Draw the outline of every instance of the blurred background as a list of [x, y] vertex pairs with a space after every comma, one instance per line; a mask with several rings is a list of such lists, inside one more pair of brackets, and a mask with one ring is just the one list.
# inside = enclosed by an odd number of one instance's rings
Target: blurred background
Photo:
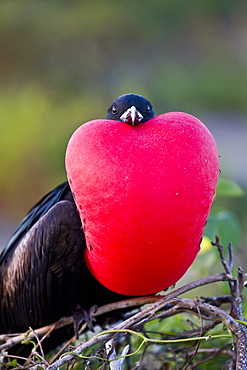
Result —
[[[222, 235], [228, 230], [237, 249], [237, 256], [245, 266], [246, 254], [246, 206], [247, 172], [246, 168], [247, 140], [247, 2], [226, 0], [188, 1], [139, 0], [111, 1], [102, 0], [86, 1], [36, 1], [30, 2], [0, 2], [0, 159], [1, 163], [0, 192], [0, 245], [4, 245], [19, 222], [31, 207], [47, 192], [66, 179], [64, 167], [64, 156], [67, 143], [74, 130], [81, 124], [92, 119], [105, 117], [106, 111], [113, 99], [124, 93], [133, 92], [143, 95], [151, 101], [157, 114], [169, 111], [183, 111], [193, 114], [203, 121], [215, 137], [219, 150], [222, 183], [216, 198], [215, 211], [209, 223], [209, 238], [223, 213]], [[212, 266], [212, 254], [207, 259]]]

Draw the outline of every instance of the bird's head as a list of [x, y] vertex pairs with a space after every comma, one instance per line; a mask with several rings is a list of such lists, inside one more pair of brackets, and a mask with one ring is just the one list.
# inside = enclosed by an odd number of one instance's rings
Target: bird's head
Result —
[[127, 94], [120, 96], [116, 99], [112, 103], [107, 112], [106, 118], [112, 120], [117, 120], [133, 125], [133, 126], [147, 121], [154, 117], [155, 115], [153, 108], [150, 102], [145, 98], [139, 95], [135, 94]]

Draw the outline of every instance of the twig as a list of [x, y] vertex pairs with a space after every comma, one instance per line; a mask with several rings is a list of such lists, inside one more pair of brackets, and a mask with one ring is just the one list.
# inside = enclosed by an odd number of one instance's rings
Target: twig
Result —
[[63, 318], [61, 319], [56, 323], [51, 324], [34, 330], [30, 331], [28, 335], [26, 334], [28, 333], [16, 334], [17, 335], [13, 334], [8, 335], [6, 334], [2, 336], [1, 340], [5, 340], [7, 342], [0, 345], [0, 351], [8, 349], [18, 344], [27, 339], [31, 339], [35, 337], [36, 335], [41, 336], [49, 334], [51, 331], [73, 323], [73, 317], [69, 317], [67, 318]]
[[[26, 339], [33, 339], [36, 335], [41, 336], [46, 336], [50, 334], [54, 330], [73, 324], [73, 316], [62, 318], [55, 323], [36, 329], [32, 331], [27, 335], [27, 333], [15, 334], [5, 334], [0, 336], [0, 340], [6, 342], [0, 345], [0, 351], [8, 349], [20, 343]], [[116, 302], [102, 306], [98, 309], [96, 313], [92, 314], [93, 317], [101, 315], [116, 310], [124, 309], [130, 307], [135, 307], [155, 302], [160, 299], [158, 295], [156, 296], [140, 297]], [[43, 337], [41, 341], [43, 341]]]
[[[50, 364], [52, 364], [63, 352], [70, 344], [76, 340], [76, 335], [74, 335], [71, 339], [66, 342], [60, 349], [52, 358], [50, 361]], [[87, 325], [87, 323], [84, 323], [80, 329], [78, 333], [79, 334], [81, 334], [86, 329]], [[43, 338], [42, 339], [43, 341]]]
[[[192, 355], [188, 361], [186, 367], [185, 365], [184, 370], [187, 370], [190, 365], [195, 357], [199, 349], [199, 347], [201, 342], [199, 339], [196, 344], [195, 350], [194, 351]], [[202, 336], [203, 332], [203, 320], [202, 315], [200, 309], [198, 304], [197, 306], [197, 302], [199, 301], [197, 297], [194, 301], [196, 305], [196, 306], [200, 321], [200, 336]]]
[[[198, 300], [195, 305], [194, 301], [178, 298], [179, 295], [197, 287], [218, 281], [229, 281], [232, 294], [233, 292], [233, 285], [238, 279], [231, 276], [231, 267], [226, 262], [221, 247], [219, 249], [221, 257], [222, 263], [227, 273], [219, 274], [193, 282], [166, 295], [145, 309], [116, 326], [113, 330], [119, 330], [130, 327], [138, 323], [146, 317], [153, 318], [156, 312], [162, 309], [169, 302], [173, 301], [173, 304], [181, 308], [193, 311], [197, 310], [198, 306], [201, 312], [209, 316], [213, 316], [215, 320], [221, 320], [232, 332], [236, 336], [237, 344], [237, 348], [239, 351], [239, 355], [237, 359], [236, 369], [247, 370], [246, 360], [247, 362], [247, 338], [246, 331], [243, 325], [234, 320], [231, 316], [221, 309], [204, 302]], [[62, 357], [55, 363], [47, 368], [50, 370], [54, 370], [74, 357], [70, 354]], [[88, 341], [75, 349], [76, 353], [82, 353], [88, 346]], [[104, 334], [101, 340], [109, 340], [113, 335], [109, 333], [110, 334]], [[94, 344], [99, 343], [98, 337], [92, 339]], [[232, 257], [230, 257], [229, 264], [232, 265]]]
[[[179, 295], [184, 293], [189, 290], [196, 288], [199, 286], [205, 285], [217, 281], [226, 281], [236, 279], [224, 273], [211, 276], [207, 278], [201, 279], [177, 289], [174, 291], [158, 299], [155, 303], [144, 309], [128, 319], [113, 328], [113, 330], [119, 330], [131, 327], [133, 325], [141, 320], [146, 316], [152, 317], [156, 311], [161, 310], [166, 304], [174, 299]], [[100, 337], [95, 337], [91, 339], [91, 340], [80, 345], [73, 351], [76, 355], [80, 354], [88, 348], [103, 341], [110, 340], [114, 334], [110, 333], [108, 334], [104, 334]], [[49, 366], [47, 370], [54, 370], [61, 366], [65, 363], [69, 361], [73, 358], [73, 354], [72, 353], [62, 356], [61, 358], [51, 365]], [[210, 309], [208, 313], [211, 313]]]
[[205, 303], [209, 303], [215, 306], [219, 307], [223, 304], [230, 303], [232, 302], [232, 298], [231, 295], [222, 295], [224, 296], [212, 297], [207, 297], [201, 296], [201, 298]]
[[225, 355], [229, 356], [235, 363], [235, 356], [233, 352], [233, 351], [223, 349], [227, 346], [229, 346], [229, 344], [226, 344], [226, 345], [220, 348], [214, 348], [206, 349], [208, 348], [198, 350], [198, 353], [205, 354], [210, 354], [212, 355], [208, 357], [203, 360], [199, 361], [198, 361], [193, 365], [191, 366], [192, 370], [193, 368], [197, 368], [200, 365], [213, 359], [219, 354]]
[[[182, 287], [175, 290], [168, 294], [163, 296], [159, 295], [155, 296], [140, 297], [121, 301], [101, 306], [93, 316], [97, 316], [113, 311], [127, 308], [136, 307], [155, 302], [159, 304], [164, 302], [160, 300], [168, 301], [172, 298], [204, 285], [211, 284], [216, 282], [225, 281], [231, 281], [236, 279], [230, 275], [223, 273], [213, 275], [190, 283]], [[69, 325], [73, 323], [73, 317], [62, 318], [56, 323], [51, 324], [35, 330], [36, 335], [42, 336], [56, 329]], [[25, 332], [14, 337], [12, 333], [9, 338], [7, 334], [3, 336], [7, 343], [0, 345], [0, 351], [8, 349], [23, 341], [25, 339], [34, 338], [34, 333], [30, 333], [27, 337]], [[156, 309], [156, 306], [150, 306], [141, 312], [141, 315], [146, 314], [149, 310]], [[132, 321], [132, 317], [128, 320]]]
[[[243, 316], [242, 303], [242, 291], [244, 284], [244, 276], [241, 266], [238, 269], [238, 277], [233, 281], [229, 281], [229, 285], [232, 297], [231, 316], [239, 320], [244, 320]], [[246, 349], [247, 345], [247, 334], [246, 327], [242, 324], [238, 323], [240, 324], [235, 328], [236, 332], [235, 334], [237, 339], [237, 350], [238, 354], [237, 359], [236, 369], [247, 369], [247, 353]], [[212, 244], [218, 247], [222, 263], [227, 273], [232, 273], [233, 259], [232, 246], [230, 243], [228, 247], [229, 253], [229, 264], [227, 264], [225, 257], [223, 253], [223, 248], [220, 242], [218, 237], [216, 235], [216, 242]]]
[[[226, 272], [207, 277], [190, 283], [167, 294], [162, 296], [154, 296], [135, 298], [103, 306], [99, 308], [93, 316], [97, 316], [103, 314], [116, 310], [140, 306], [149, 303], [150, 305], [114, 327], [112, 330], [104, 332], [79, 345], [71, 352], [63, 355], [52, 364], [47, 367], [47, 363], [41, 363], [32, 367], [33, 370], [38, 366], [48, 370], [56, 370], [57, 368], [81, 355], [86, 350], [95, 345], [101, 345], [109, 341], [119, 335], [119, 331], [129, 332], [134, 328], [140, 328], [143, 324], [156, 318], [162, 318], [174, 315], [180, 312], [186, 311], [198, 316], [200, 320], [200, 327], [187, 332], [188, 340], [202, 339], [209, 330], [221, 322], [235, 335], [237, 348], [236, 365], [236, 370], [247, 370], [247, 335], [246, 326], [234, 319], [243, 320], [242, 305], [242, 291], [244, 284], [244, 275], [241, 268], [238, 269], [238, 278], [232, 277], [233, 263], [232, 245], [229, 245], [229, 262], [226, 261], [219, 239], [217, 239], [215, 244], [219, 251], [222, 263]], [[199, 287], [221, 281], [228, 281], [230, 288], [231, 295], [227, 296], [208, 298], [204, 302], [197, 299], [193, 301], [185, 298], [178, 298], [180, 295]], [[56, 324], [35, 330], [35, 333], [42, 335], [56, 328]], [[150, 344], [149, 341], [153, 343], [164, 343], [171, 340], [172, 335], [165, 340], [154, 340], [146, 338], [143, 343]], [[231, 310], [230, 314], [218, 307], [225, 302], [231, 302]], [[19, 342], [11, 336], [3, 346], [8, 346]], [[73, 323], [73, 317], [65, 319], [63, 323], [60, 322], [59, 327]], [[195, 367], [192, 363], [196, 354], [195, 349], [192, 356], [186, 366]], [[179, 363], [179, 358], [175, 350], [173, 352], [177, 367]], [[212, 322], [208, 325], [203, 326], [203, 320], [211, 320]], [[201, 336], [198, 338], [193, 337], [200, 331]], [[184, 331], [179, 337], [186, 335]], [[100, 350], [97, 347], [95, 354]], [[114, 363], [119, 365], [122, 361]], [[178, 351], [183, 351], [182, 346]], [[199, 350], [199, 342], [196, 349]]]

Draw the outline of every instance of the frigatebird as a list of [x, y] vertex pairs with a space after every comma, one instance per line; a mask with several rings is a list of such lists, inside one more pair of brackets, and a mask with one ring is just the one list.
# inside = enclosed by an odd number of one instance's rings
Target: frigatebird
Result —
[[[88, 270], [83, 257], [83, 251], [85, 247], [85, 238], [75, 202], [68, 182], [66, 181], [45, 195], [29, 212], [20, 224], [0, 256], [0, 333], [25, 332], [30, 326], [34, 329], [57, 321], [62, 317], [73, 315], [77, 318], [79, 310], [82, 314], [95, 305], [99, 306], [124, 299], [126, 296], [112, 292], [99, 283]], [[142, 96], [134, 94], [126, 94], [114, 100], [107, 112], [106, 119], [117, 120], [133, 125], [145, 122], [154, 117], [154, 111], [150, 102]], [[63, 340], [63, 336], [58, 335], [56, 345]], [[47, 348], [52, 348], [56, 343], [51, 341]]]

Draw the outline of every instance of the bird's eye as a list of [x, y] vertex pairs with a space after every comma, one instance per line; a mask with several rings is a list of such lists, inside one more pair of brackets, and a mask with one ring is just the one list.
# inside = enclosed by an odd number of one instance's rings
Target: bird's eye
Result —
[[118, 110], [116, 106], [113, 106], [112, 109], [112, 113], [113, 115], [117, 115], [118, 114]]
[[145, 108], [146, 113], [150, 113], [151, 109], [151, 106], [149, 105], [148, 104]]

